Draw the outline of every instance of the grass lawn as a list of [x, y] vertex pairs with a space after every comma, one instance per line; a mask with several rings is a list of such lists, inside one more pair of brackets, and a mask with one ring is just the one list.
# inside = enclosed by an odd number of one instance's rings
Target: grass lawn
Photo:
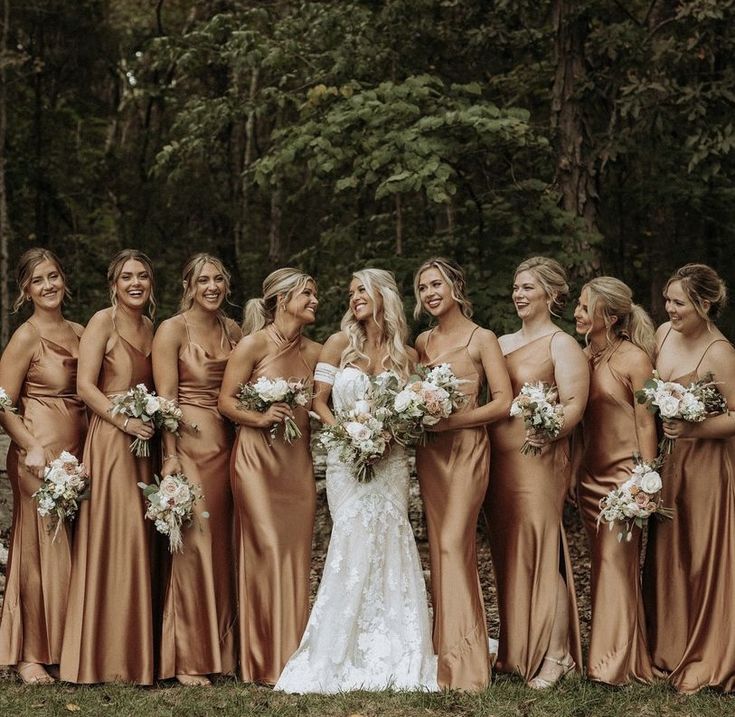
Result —
[[572, 676], [547, 692], [535, 692], [525, 687], [521, 680], [502, 676], [495, 679], [492, 687], [480, 694], [355, 693], [333, 696], [291, 696], [273, 692], [268, 688], [247, 686], [231, 680], [221, 680], [213, 688], [181, 688], [170, 682], [154, 689], [123, 686], [74, 687], [58, 685], [47, 687], [29, 687], [10, 677], [0, 680], [0, 715], [18, 717], [46, 715], [154, 715], [184, 717], [207, 716], [318, 717], [427, 717], [443, 715], [494, 717], [530, 717], [548, 715], [559, 717], [615, 717], [628, 714], [634, 717], [704, 716], [735, 715], [735, 698], [707, 690], [692, 696], [679, 695], [665, 685], [635, 686], [618, 689], [603, 687]]

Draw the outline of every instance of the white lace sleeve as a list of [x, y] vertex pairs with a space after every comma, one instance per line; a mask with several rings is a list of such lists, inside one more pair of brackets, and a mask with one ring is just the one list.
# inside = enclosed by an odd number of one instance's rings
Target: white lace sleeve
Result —
[[338, 371], [338, 368], [324, 362], [318, 362], [315, 369], [314, 377], [315, 381], [333, 385]]

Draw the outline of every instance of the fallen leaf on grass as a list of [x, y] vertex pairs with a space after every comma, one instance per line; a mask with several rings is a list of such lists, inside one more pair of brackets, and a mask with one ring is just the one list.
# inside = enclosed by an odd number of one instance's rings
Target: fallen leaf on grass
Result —
[[72, 703], [67, 703], [65, 706], [66, 710], [72, 712], [77, 712], [81, 710], [81, 708], [78, 704]]

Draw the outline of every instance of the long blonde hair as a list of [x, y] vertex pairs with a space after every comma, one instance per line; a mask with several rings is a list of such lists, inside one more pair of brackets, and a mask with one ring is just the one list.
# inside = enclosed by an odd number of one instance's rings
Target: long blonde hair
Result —
[[[408, 329], [400, 294], [393, 274], [385, 269], [367, 268], [353, 273], [353, 278], [361, 282], [373, 303], [373, 320], [380, 324], [380, 316], [378, 312], [376, 299], [379, 294], [382, 299], [382, 323], [383, 339], [388, 351], [387, 355], [383, 360], [381, 368], [394, 371], [404, 378], [410, 374], [411, 362], [406, 347]], [[349, 343], [341, 355], [340, 367], [362, 360], [370, 361], [364, 350], [367, 337], [364, 325], [355, 318], [352, 310], [348, 309], [341, 321], [341, 330], [348, 336]]]
[[[182, 269], [183, 291], [179, 306], [179, 313], [183, 313], [193, 307], [198, 280], [206, 264], [212, 264], [224, 278], [225, 302], [229, 298], [231, 291], [231, 275], [220, 259], [209, 254], [202, 252], [192, 255]], [[221, 306], [217, 311], [216, 315], [224, 336], [229, 340], [233, 339], [228, 325], [228, 321], [226, 313]]]
[[415, 273], [413, 285], [416, 304], [414, 311], [414, 318], [418, 319], [423, 311], [419, 291], [420, 278], [422, 273], [430, 269], [436, 269], [450, 288], [453, 300], [459, 304], [462, 314], [469, 319], [473, 314], [473, 306], [467, 295], [466, 281], [464, 272], [460, 265], [453, 261], [442, 257], [432, 257], [424, 262]]
[[33, 273], [38, 265], [46, 260], [51, 261], [56, 267], [64, 283], [64, 297], [69, 299], [70, 295], [67, 285], [66, 276], [59, 260], [55, 253], [50, 250], [38, 247], [34, 247], [24, 252], [20, 258], [18, 264], [16, 274], [18, 293], [13, 305], [13, 311], [16, 313], [30, 296], [28, 291], [33, 277]]
[[516, 269], [514, 276], [525, 271], [529, 271], [537, 278], [548, 298], [549, 313], [558, 317], [564, 308], [570, 291], [565, 270], [558, 261], [550, 258], [536, 256], [527, 259], [520, 263]]
[[242, 327], [243, 335], [248, 336], [274, 321], [280, 295], [284, 295], [283, 302], [288, 303], [293, 296], [304, 288], [310, 282], [317, 284], [311, 276], [297, 269], [289, 267], [283, 267], [272, 272], [264, 280], [262, 286], [262, 296], [248, 301], [245, 306]]
[[606, 326], [606, 343], [609, 348], [615, 338], [626, 338], [645, 352], [653, 362], [655, 351], [655, 330], [653, 322], [645, 310], [633, 301], [632, 291], [622, 280], [609, 276], [600, 276], [591, 280], [584, 285], [582, 290], [587, 289], [589, 294], [587, 313], [592, 318], [598, 310]]
[[155, 282], [152, 262], [148, 256], [139, 250], [133, 249], [124, 249], [113, 258], [108, 267], [107, 274], [107, 279], [110, 295], [110, 302], [113, 309], [113, 320], [116, 313], [118, 302], [116, 290], [116, 283], [120, 276], [124, 265], [129, 260], [134, 260], [143, 264], [149, 273], [151, 285], [150, 295], [148, 305], [148, 313], [152, 321], [155, 317], [156, 303], [154, 294], [155, 286]]

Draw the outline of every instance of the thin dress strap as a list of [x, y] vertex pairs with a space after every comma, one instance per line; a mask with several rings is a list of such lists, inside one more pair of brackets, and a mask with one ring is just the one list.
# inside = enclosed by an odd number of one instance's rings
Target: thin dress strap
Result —
[[668, 331], [667, 332], [658, 349], [657, 353], [661, 353], [660, 352], [674, 327], [670, 326]]
[[463, 348], [467, 348], [471, 342], [472, 339], [475, 333], [480, 327], [481, 326], [477, 325], [470, 334], [468, 339]]
[[189, 326], [184, 313], [182, 313], [181, 316], [184, 322], [187, 339], [187, 343], [191, 344], [191, 338], [190, 333]]
[[434, 327], [429, 330], [424, 348], [424, 353], [426, 354], [427, 360], [429, 357], [429, 351], [428, 353], [429, 343], [432, 335], [436, 327]]
[[721, 338], [723, 339], [717, 339], [711, 342], [705, 349], [699, 361], [694, 370], [694, 373], [697, 373], [699, 369], [701, 364], [709, 350], [712, 345], [719, 342], [723, 342], [730, 343], [727, 339]]

